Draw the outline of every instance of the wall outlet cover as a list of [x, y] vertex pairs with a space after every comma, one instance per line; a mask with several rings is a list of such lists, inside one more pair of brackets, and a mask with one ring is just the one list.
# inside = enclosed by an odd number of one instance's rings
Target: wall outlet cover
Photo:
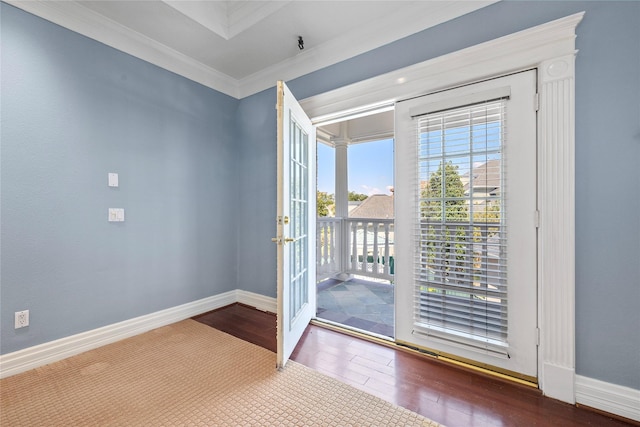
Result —
[[16, 312], [15, 313], [15, 329], [23, 328], [29, 326], [29, 310], [24, 310]]

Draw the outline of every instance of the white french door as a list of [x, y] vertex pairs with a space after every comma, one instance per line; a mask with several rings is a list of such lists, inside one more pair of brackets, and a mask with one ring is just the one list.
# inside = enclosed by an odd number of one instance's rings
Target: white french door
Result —
[[316, 310], [315, 274], [315, 230], [316, 226], [315, 169], [315, 128], [285, 84], [279, 80], [277, 88], [277, 237], [273, 239], [277, 246], [277, 368], [283, 368]]
[[535, 70], [508, 76], [396, 103], [396, 341], [530, 379], [537, 378], [537, 243]]

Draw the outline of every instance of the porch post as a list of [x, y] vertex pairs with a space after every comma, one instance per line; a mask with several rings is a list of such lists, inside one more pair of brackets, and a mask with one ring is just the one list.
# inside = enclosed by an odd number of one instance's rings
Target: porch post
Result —
[[348, 123], [343, 121], [340, 125], [340, 137], [332, 139], [335, 145], [335, 217], [346, 218], [348, 214], [348, 146], [350, 141], [348, 138]]
[[343, 220], [340, 223], [339, 240], [337, 243], [339, 246], [339, 263], [338, 265], [340, 272], [339, 278], [344, 280], [348, 277], [343, 273], [346, 269], [348, 264], [349, 251], [347, 237], [348, 236], [346, 226], [344, 219], [348, 218], [348, 146], [350, 142], [348, 135], [348, 122], [345, 121], [340, 124], [340, 136], [332, 141], [335, 145], [335, 217]]

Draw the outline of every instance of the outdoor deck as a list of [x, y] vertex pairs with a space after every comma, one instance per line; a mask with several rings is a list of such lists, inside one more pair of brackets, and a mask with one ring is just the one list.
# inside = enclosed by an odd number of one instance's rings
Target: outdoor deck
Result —
[[394, 338], [394, 292], [393, 285], [384, 281], [373, 281], [352, 278], [346, 281], [330, 278], [317, 284], [317, 317], [322, 320], [326, 320], [366, 332], [390, 338]]

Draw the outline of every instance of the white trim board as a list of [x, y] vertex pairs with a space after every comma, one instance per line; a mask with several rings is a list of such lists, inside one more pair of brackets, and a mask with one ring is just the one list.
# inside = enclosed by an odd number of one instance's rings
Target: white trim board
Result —
[[316, 95], [299, 101], [305, 111], [314, 123], [325, 123], [335, 118], [390, 105], [398, 101], [480, 81], [509, 73], [537, 67], [542, 61], [575, 52], [575, 29], [582, 19], [585, 12], [576, 14], [473, 46], [346, 86]]
[[499, 0], [452, 1], [442, 2], [436, 10], [433, 4], [429, 5], [429, 13], [425, 13], [425, 3], [415, 2], [397, 10], [394, 14], [386, 17], [381, 25], [362, 28], [355, 27], [342, 36], [243, 78], [236, 79], [131, 29], [73, 1], [25, 0], [2, 0], [7, 3], [32, 14], [182, 76], [237, 99], [241, 99], [274, 86], [276, 80], [291, 80], [345, 60], [455, 18], [472, 12], [494, 3]]
[[238, 98], [239, 90], [237, 80], [135, 31], [124, 26], [72, 1], [51, 1], [35, 0], [31, 1], [9, 0], [2, 0], [9, 4], [48, 21], [97, 41], [179, 75], [233, 97]]
[[244, 304], [250, 306], [254, 307], [259, 310], [275, 314], [277, 311], [277, 302], [276, 298], [264, 296], [262, 295], [238, 289], [236, 292], [237, 293], [236, 302]]
[[540, 333], [540, 344], [538, 348], [538, 379], [541, 390], [548, 396], [571, 404], [575, 403], [575, 154], [575, 87], [575, 48], [576, 28], [584, 16], [582, 12], [417, 64], [303, 100], [301, 104], [314, 123], [325, 122], [366, 110], [392, 105], [396, 102], [529, 69], [538, 70], [538, 211], [540, 220], [538, 247], [538, 326]]
[[[497, 2], [498, 0], [449, 1], [443, 2], [431, 2], [427, 13], [424, 3], [406, 4], [396, 10], [394, 14], [387, 16], [380, 25], [363, 28], [354, 27], [349, 33], [314, 48], [307, 50], [293, 57], [239, 80], [238, 83], [240, 99], [270, 88], [276, 80], [288, 81], [351, 58], [387, 44], [482, 8]], [[437, 10], [432, 7], [438, 6]]]
[[640, 421], [640, 390], [633, 389], [628, 387], [613, 384], [582, 376], [576, 375], [576, 403], [617, 415], [636, 421]]
[[[8, 377], [35, 368], [123, 339], [237, 302], [252, 306], [263, 311], [276, 312], [276, 299], [242, 290], [234, 290], [228, 292], [107, 326], [0, 356], [0, 378]], [[616, 385], [582, 376], [576, 376], [576, 402], [600, 410], [634, 420], [640, 421], [640, 391], [626, 387]]]
[[4, 378], [60, 360], [111, 343], [189, 318], [237, 302], [256, 307], [258, 309], [275, 313], [276, 299], [241, 290], [233, 290], [227, 292], [170, 308], [74, 335], [38, 345], [0, 356], [0, 378]]

